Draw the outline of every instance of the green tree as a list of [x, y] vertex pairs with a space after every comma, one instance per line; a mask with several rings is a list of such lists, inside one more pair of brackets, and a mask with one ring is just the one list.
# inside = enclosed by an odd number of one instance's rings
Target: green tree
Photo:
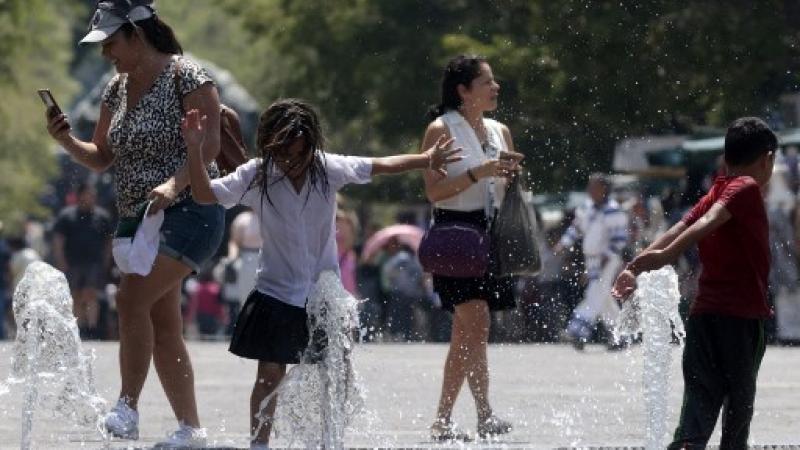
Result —
[[27, 214], [45, 214], [38, 200], [47, 180], [55, 171], [54, 145], [45, 128], [44, 109], [36, 94], [38, 88], [49, 87], [62, 105], [67, 105], [75, 89], [66, 74], [71, 55], [70, 21], [77, 13], [76, 5], [42, 0], [2, 0], [0, 4], [0, 112], [0, 182], [0, 220], [12, 231]]
[[[264, 104], [279, 96], [301, 96], [316, 102], [326, 120], [332, 149], [382, 155], [390, 151], [415, 150], [425, 124], [425, 107], [437, 100], [440, 72], [449, 57], [460, 52], [477, 52], [488, 56], [502, 85], [501, 108], [495, 115], [509, 125], [520, 150], [527, 154], [529, 168], [540, 189], [582, 185], [586, 171], [609, 169], [613, 145], [621, 137], [645, 133], [688, 132], [696, 125], [723, 126], [734, 117], [745, 114], [763, 114], [782, 92], [794, 88], [798, 54], [798, 12], [791, 2], [776, 0], [757, 2], [586, 1], [476, 0], [341, 0], [290, 2], [277, 0], [225, 1], [222, 6], [241, 23], [253, 48], [268, 49], [269, 58], [253, 59], [251, 70], [261, 73], [247, 82]], [[382, 189], [360, 190], [358, 195], [376, 195], [380, 198], [418, 199], [420, 191], [417, 177], [384, 180]]]

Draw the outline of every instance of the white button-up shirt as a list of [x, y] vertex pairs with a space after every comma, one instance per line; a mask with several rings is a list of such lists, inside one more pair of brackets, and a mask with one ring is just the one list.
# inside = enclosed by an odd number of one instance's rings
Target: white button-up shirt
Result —
[[262, 193], [261, 186], [253, 183], [258, 167], [263, 161], [258, 157], [238, 167], [236, 171], [222, 178], [212, 180], [211, 187], [219, 203], [228, 208], [241, 204], [249, 207], [258, 215], [263, 243], [260, 256], [260, 266], [257, 273], [256, 290], [293, 306], [304, 307], [311, 288], [322, 271], [330, 270], [339, 273], [335, 234], [336, 192], [346, 184], [353, 183], [363, 184], [371, 181], [372, 163], [370, 158], [347, 156], [324, 153], [323, 166], [327, 174], [330, 189], [324, 196], [321, 184], [314, 188], [309, 185], [308, 176], [300, 192], [296, 191], [290, 180], [282, 175], [278, 168], [273, 168], [269, 188], [269, 200]]

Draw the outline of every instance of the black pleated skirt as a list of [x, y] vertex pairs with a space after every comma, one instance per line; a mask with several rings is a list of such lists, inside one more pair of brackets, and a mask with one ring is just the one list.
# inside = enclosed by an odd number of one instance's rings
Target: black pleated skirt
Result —
[[283, 364], [296, 364], [302, 362], [317, 362], [326, 342], [325, 336], [315, 336], [314, 343], [308, 351], [310, 341], [308, 317], [305, 308], [290, 305], [254, 289], [248, 297], [237, 318], [230, 344], [229, 351], [237, 356], [267, 362]]

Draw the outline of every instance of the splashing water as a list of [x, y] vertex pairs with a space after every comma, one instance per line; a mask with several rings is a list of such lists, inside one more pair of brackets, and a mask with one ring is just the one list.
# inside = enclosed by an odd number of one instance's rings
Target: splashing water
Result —
[[360, 380], [354, 369], [352, 360], [353, 334], [358, 328], [357, 300], [344, 288], [335, 272], [326, 271], [321, 274], [309, 297], [307, 309], [309, 321], [310, 342], [302, 363], [295, 366], [288, 372], [275, 392], [261, 403], [262, 411], [273, 395], [277, 395], [278, 403], [274, 419], [276, 432], [287, 433], [290, 443], [301, 442], [308, 448], [342, 449], [344, 445], [345, 430], [357, 416], [365, 411], [365, 399]]
[[[106, 406], [105, 401], [97, 394], [92, 373], [93, 352], [85, 352], [82, 347], [76, 322], [72, 312], [72, 300], [66, 278], [61, 272], [42, 262], [35, 262], [28, 266], [13, 295], [13, 312], [18, 327], [10, 375], [7, 381], [10, 386], [21, 385], [24, 390], [21, 431], [21, 448], [26, 449], [31, 447], [34, 413], [37, 406], [46, 408], [80, 426], [95, 427], [105, 440], [105, 430], [101, 425]], [[0, 384], [0, 396], [4, 393]]]
[[659, 270], [643, 273], [636, 278], [638, 287], [635, 296], [623, 306], [618, 333], [622, 335], [634, 335], [641, 332], [643, 337], [643, 377], [645, 405], [647, 416], [646, 449], [665, 449], [666, 424], [668, 412], [667, 395], [669, 389], [672, 354], [671, 344], [673, 333], [680, 337], [684, 336], [683, 323], [678, 312], [680, 298], [677, 275], [672, 267], [668, 266]]

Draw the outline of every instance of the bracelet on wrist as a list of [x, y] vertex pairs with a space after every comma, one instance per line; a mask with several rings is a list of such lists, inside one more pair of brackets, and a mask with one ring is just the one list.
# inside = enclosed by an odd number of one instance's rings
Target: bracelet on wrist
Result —
[[469, 167], [466, 171], [467, 174], [472, 183], [477, 183], [478, 181], [474, 174], [470, 168]]

